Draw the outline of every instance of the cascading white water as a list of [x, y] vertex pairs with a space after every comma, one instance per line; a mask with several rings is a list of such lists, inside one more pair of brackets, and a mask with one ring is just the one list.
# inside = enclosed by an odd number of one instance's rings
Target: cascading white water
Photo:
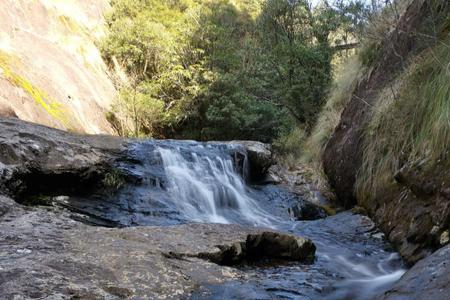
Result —
[[[231, 223], [237, 219], [246, 221], [254, 225], [271, 226], [270, 217], [258, 205], [255, 200], [249, 196], [244, 182], [240, 175], [235, 170], [231, 155], [211, 155], [211, 148], [208, 155], [203, 155], [198, 151], [182, 155], [180, 148], [165, 148], [159, 147], [155, 150], [160, 154], [167, 179], [167, 188], [173, 202], [185, 216], [194, 221], [220, 223]], [[196, 145], [201, 148], [206, 146]]]
[[198, 222], [209, 223], [229, 223], [267, 227], [313, 240], [317, 248], [315, 263], [309, 266], [294, 264], [256, 271], [252, 281], [245, 281], [244, 286], [240, 283], [238, 287], [226, 286], [216, 287], [210, 299], [233, 299], [252, 298], [252, 292], [257, 299], [276, 299], [281, 298], [304, 299], [367, 299], [385, 291], [404, 273], [400, 258], [386, 250], [387, 246], [374, 229], [374, 224], [367, 218], [348, 212], [343, 212], [322, 220], [298, 222], [290, 220], [288, 213], [288, 208], [299, 203], [299, 197], [280, 186], [267, 185], [253, 186], [247, 185], [244, 179], [248, 173], [244, 150], [242, 146], [220, 143], [201, 143], [193, 141], [152, 140], [136, 143], [129, 153], [129, 157], [118, 166], [129, 176], [127, 185], [114, 197], [109, 196], [104, 199], [90, 199], [86, 201], [71, 200], [71, 205], [79, 211], [86, 211], [91, 216], [98, 216], [98, 223], [110, 220], [122, 226], [156, 225], [161, 226]]

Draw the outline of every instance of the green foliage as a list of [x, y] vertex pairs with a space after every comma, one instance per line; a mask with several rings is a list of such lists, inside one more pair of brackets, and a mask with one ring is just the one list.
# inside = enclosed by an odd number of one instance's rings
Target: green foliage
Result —
[[373, 64], [380, 54], [380, 50], [381, 44], [379, 43], [374, 42], [366, 44], [362, 47], [359, 53], [360, 58], [364, 66], [369, 67], [373, 65]]
[[332, 53], [328, 39], [330, 32], [336, 28], [334, 11], [327, 7], [320, 7], [313, 12], [307, 1], [301, 0], [292, 1], [278, 0], [267, 0], [264, 5], [259, 21], [260, 30], [259, 35], [262, 46], [265, 50], [264, 55], [266, 69], [263, 75], [267, 84], [271, 86], [266, 97], [285, 106], [299, 123], [309, 125], [313, 122], [323, 103], [331, 76], [331, 63]]
[[331, 32], [336, 30], [341, 22], [335, 9], [324, 4], [313, 10], [307, 0], [202, 0], [135, 0], [114, 0], [107, 21], [110, 33], [102, 44], [103, 55], [112, 67], [117, 62], [126, 72], [130, 80], [121, 83], [121, 92], [115, 108], [115, 115], [122, 119], [120, 127], [122, 134], [201, 139], [254, 139], [269, 142], [278, 136], [283, 125], [293, 117], [298, 124], [310, 127], [323, 104], [331, 78], [331, 61], [333, 53], [329, 37]]
[[268, 137], [276, 136], [279, 125], [279, 118], [276, 116], [282, 117], [281, 112], [270, 103], [260, 101], [249, 91], [241, 87], [242, 82], [247, 80], [239, 80], [232, 75], [225, 75], [213, 83], [207, 95], [209, 99], [210, 103], [206, 112], [206, 123], [202, 133], [202, 139], [223, 139], [227, 140], [234, 139], [251, 139], [264, 141], [268, 141]]
[[113, 193], [117, 191], [123, 187], [125, 183], [124, 175], [123, 174], [120, 170], [116, 169], [112, 169], [111, 171], [106, 174], [103, 180], [103, 185], [108, 192]]

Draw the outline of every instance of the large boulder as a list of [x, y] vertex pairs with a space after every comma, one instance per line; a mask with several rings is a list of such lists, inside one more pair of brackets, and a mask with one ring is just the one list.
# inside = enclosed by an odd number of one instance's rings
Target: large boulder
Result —
[[1, 30], [0, 45], [0, 117], [14, 117], [56, 128], [96, 134], [101, 133], [110, 134], [115, 133], [106, 116], [106, 112], [110, 110], [117, 93], [114, 83], [102, 58], [97, 42], [105, 33], [104, 13], [110, 9], [110, 0], [87, 0], [51, 1], [45, 0], [25, 1], [5, 0], [0, 2], [0, 26]]
[[311, 240], [304, 238], [291, 235], [272, 232], [264, 232], [260, 234], [251, 234], [247, 236], [246, 244], [247, 256], [251, 260], [263, 258], [272, 258], [296, 261], [310, 262], [314, 260], [316, 247]]

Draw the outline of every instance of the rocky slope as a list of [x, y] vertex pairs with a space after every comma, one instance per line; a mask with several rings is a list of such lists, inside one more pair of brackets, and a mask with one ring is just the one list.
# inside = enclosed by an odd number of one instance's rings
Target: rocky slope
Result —
[[405, 299], [422, 299], [445, 300], [449, 298], [450, 290], [450, 246], [446, 246], [424, 259], [420, 261], [410, 270], [387, 292], [382, 296], [380, 296], [380, 299], [388, 299], [392, 300]]
[[[449, 232], [450, 224], [450, 198], [448, 194], [450, 179], [446, 162], [449, 158], [443, 156], [431, 165], [425, 167], [424, 161], [430, 160], [427, 153], [421, 153], [425, 158], [421, 162], [409, 161], [407, 157], [400, 160], [398, 169], [391, 173], [376, 195], [365, 196], [357, 193], [356, 180], [361, 174], [363, 156], [371, 139], [376, 138], [377, 133], [383, 138], [383, 134], [378, 127], [371, 127], [369, 132], [368, 126], [377, 110], [380, 109], [379, 103], [392, 96], [394, 102], [398, 97], [398, 86], [402, 86], [405, 76], [418, 55], [440, 43], [438, 39], [449, 34], [445, 28], [436, 39], [428, 39], [417, 32], [425, 32], [429, 21], [438, 21], [437, 15], [447, 16], [449, 9], [447, 1], [430, 1], [416, 0], [410, 1], [394, 29], [390, 31], [381, 44], [380, 49], [363, 81], [359, 83], [353, 92], [351, 99], [342, 114], [340, 122], [328, 143], [323, 155], [324, 169], [341, 202], [348, 207], [357, 204], [365, 207], [387, 236], [394, 243], [408, 263], [412, 264], [427, 256], [444, 244], [441, 237]], [[390, 130], [397, 130], [393, 124]], [[386, 148], [385, 155], [390, 155]]]
[[[426, 152], [433, 138], [445, 143], [443, 137], [436, 138], [434, 130], [428, 130], [422, 140], [418, 128], [431, 123], [435, 131], [438, 127], [448, 134], [448, 113], [442, 127], [436, 121], [437, 117], [427, 118], [426, 106], [432, 107], [435, 99], [434, 91], [448, 103], [448, 94], [445, 94], [446, 84], [441, 88], [436, 86], [428, 90], [429, 96], [417, 96], [427, 83], [438, 78], [448, 82], [448, 77], [437, 77], [442, 73], [426, 71], [447, 64], [436, 57], [440, 46], [447, 44], [449, 6], [447, 1], [433, 1], [413, 0], [403, 2], [406, 8], [393, 29], [388, 32], [375, 52], [372, 62], [366, 62], [368, 70], [362, 80], [357, 83], [343, 112], [339, 123], [327, 144], [322, 157], [325, 172], [341, 203], [349, 208], [357, 204], [364, 207], [404, 258], [409, 265], [414, 265], [391, 290], [379, 297], [383, 299], [448, 299], [450, 285], [448, 251], [450, 223], [450, 178], [448, 170], [450, 158], [447, 151], [443, 151], [434, 146]], [[396, 147], [395, 142], [402, 139], [402, 134], [389, 134], [404, 130], [403, 148]], [[415, 143], [424, 146], [413, 154]], [[423, 63], [427, 57], [432, 57], [431, 64]], [[433, 111], [439, 113], [447, 108], [440, 107]], [[435, 33], [424, 34], [432, 27]], [[412, 137], [405, 129], [412, 128]], [[416, 94], [408, 94], [409, 90], [414, 90]], [[407, 112], [396, 115], [394, 111]], [[410, 124], [417, 122], [416, 128]], [[431, 79], [423, 76], [436, 76]], [[448, 144], [442, 148], [448, 149]]]
[[94, 41], [103, 34], [103, 12], [109, 8], [108, 0], [50, 0], [28, 1], [5, 0], [0, 3], [0, 115], [19, 118], [57, 128], [86, 133], [114, 133], [105, 116], [115, 96], [116, 92]]

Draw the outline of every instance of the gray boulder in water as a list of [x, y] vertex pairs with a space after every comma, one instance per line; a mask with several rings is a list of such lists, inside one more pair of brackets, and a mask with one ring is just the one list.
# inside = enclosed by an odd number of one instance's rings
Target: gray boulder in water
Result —
[[201, 253], [197, 256], [204, 258], [221, 265], [234, 265], [246, 262], [256, 262], [264, 260], [273, 260], [296, 261], [310, 263], [314, 261], [316, 248], [313, 242], [308, 239], [292, 235], [273, 232], [263, 232], [248, 235], [245, 242], [237, 242], [230, 245], [222, 245], [216, 246], [221, 250], [211, 253]]
[[253, 179], [257, 179], [263, 177], [274, 162], [272, 152], [271, 145], [260, 142], [254, 141], [232, 141], [231, 144], [237, 144], [243, 146], [247, 153], [250, 166], [250, 174]]

